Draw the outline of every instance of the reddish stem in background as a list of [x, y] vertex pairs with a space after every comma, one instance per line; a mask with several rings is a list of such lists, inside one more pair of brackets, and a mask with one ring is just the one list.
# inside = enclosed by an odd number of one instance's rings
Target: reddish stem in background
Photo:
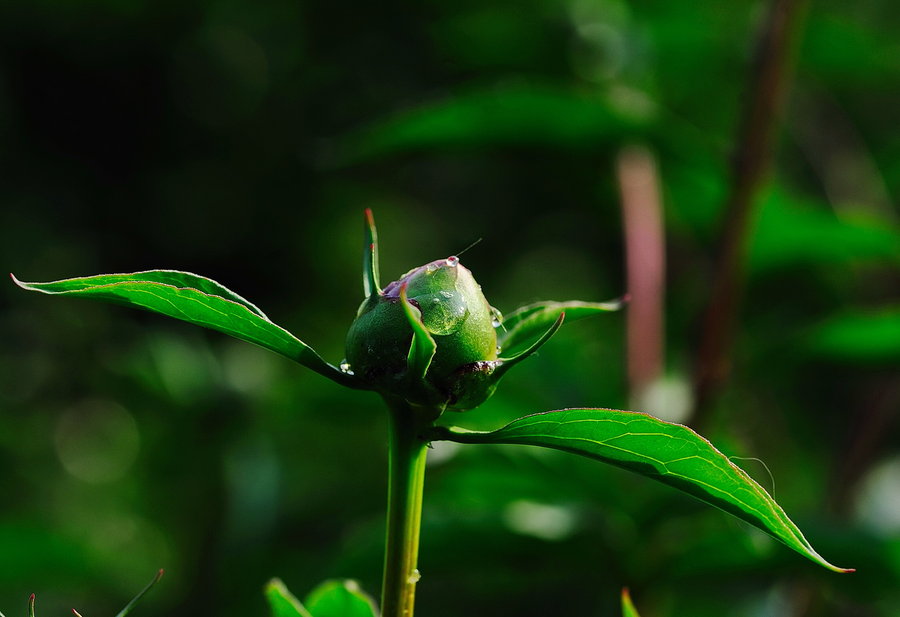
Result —
[[644, 147], [628, 146], [619, 153], [616, 164], [621, 200], [626, 254], [627, 286], [630, 296], [630, 303], [627, 315], [627, 352], [629, 391], [633, 403], [642, 406], [647, 389], [661, 376], [664, 359], [664, 332], [665, 242], [657, 167], [652, 154]]
[[710, 297], [702, 324], [703, 330], [694, 368], [694, 398], [696, 404], [691, 424], [696, 427], [705, 423], [714, 395], [727, 378], [730, 371], [730, 354], [735, 323], [741, 301], [743, 287], [745, 255], [748, 243], [752, 211], [774, 155], [777, 122], [782, 112], [785, 95], [792, 72], [794, 47], [803, 22], [806, 0], [772, 0], [758, 43], [749, 85], [748, 101], [737, 137], [737, 147], [733, 164], [731, 189], [726, 204]]

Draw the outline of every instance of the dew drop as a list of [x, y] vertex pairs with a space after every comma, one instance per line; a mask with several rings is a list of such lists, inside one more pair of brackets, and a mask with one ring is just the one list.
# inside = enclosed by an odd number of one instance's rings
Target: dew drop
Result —
[[421, 580], [421, 574], [418, 569], [414, 569], [408, 578], [408, 584], [415, 584]]
[[449, 299], [453, 297], [454, 296], [453, 292], [445, 291], [447, 290], [442, 290], [438, 293], [444, 298]]
[[433, 274], [438, 270], [439, 266], [438, 266], [433, 263], [427, 265], [425, 269], [425, 273], [429, 275]]
[[351, 366], [346, 360], [342, 362], [341, 362], [339, 366], [340, 370], [345, 373], [349, 375], [353, 375], [354, 374], [352, 370], [351, 371]]
[[456, 267], [459, 263], [459, 257], [455, 256], [451, 256], [446, 259], [446, 265], [452, 267]]
[[495, 329], [502, 326], [502, 319], [503, 317], [501, 312], [497, 309], [493, 307], [490, 307], [491, 314], [492, 318], [492, 325]]

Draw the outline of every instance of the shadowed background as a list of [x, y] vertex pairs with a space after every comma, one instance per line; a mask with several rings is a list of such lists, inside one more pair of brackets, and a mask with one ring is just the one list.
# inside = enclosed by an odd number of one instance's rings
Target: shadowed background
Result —
[[[900, 334], [898, 198], [900, 194], [900, 52], [897, 3], [817, 1], [799, 9], [784, 55], [785, 102], [767, 170], [753, 186], [734, 335], [726, 345], [731, 370], [702, 413], [692, 412], [692, 378], [705, 331], [734, 181], [732, 162], [742, 147], [741, 119], [753, 99], [753, 61], [769, 7], [765, 2], [626, 3], [613, 0], [440, 1], [367, 4], [31, 0], [0, 4], [0, 253], [4, 267], [26, 281], [167, 267], [205, 274], [243, 295], [334, 363], [343, 357], [343, 338], [361, 299], [362, 209], [372, 207], [380, 230], [383, 282], [483, 239], [462, 258], [501, 312], [538, 299], [608, 300], [630, 290], [642, 298], [631, 314], [608, 314], [565, 327], [538, 355], [510, 373], [492, 401], [452, 420], [470, 428], [492, 428], [526, 413], [573, 406], [636, 408], [697, 426], [728, 455], [760, 458], [738, 463], [773, 494], [827, 559], [860, 571], [843, 577], [824, 571], [729, 516], [646, 479], [574, 457], [516, 447], [436, 446], [427, 478], [417, 608], [422, 616], [563, 614], [617, 616], [617, 590], [627, 584], [642, 615], [655, 616], [892, 616], [900, 605]], [[138, 610], [140, 615], [265, 615], [261, 586], [278, 575], [300, 596], [326, 577], [352, 577], [376, 595], [381, 569], [386, 472], [386, 418], [377, 396], [343, 389], [262, 349], [170, 320], [114, 306], [24, 293], [10, 283], [0, 287], [0, 611], [18, 616], [34, 591], [40, 616], [113, 614], [162, 566], [168, 574]], [[661, 202], [665, 247], [652, 224]], [[638, 292], [634, 272], [658, 274]]]

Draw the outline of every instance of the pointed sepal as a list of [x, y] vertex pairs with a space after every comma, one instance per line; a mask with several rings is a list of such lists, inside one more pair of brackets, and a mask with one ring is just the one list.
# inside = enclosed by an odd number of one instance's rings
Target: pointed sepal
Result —
[[626, 587], [621, 590], [621, 599], [622, 617], [640, 617], [638, 612], [631, 599], [629, 589]]
[[559, 329], [567, 316], [567, 312], [561, 312], [557, 314], [555, 319], [539, 338], [515, 355], [511, 357], [500, 358], [498, 367], [494, 372], [494, 377], [497, 381], [507, 372], [516, 365], [533, 354], [549, 340]]
[[151, 581], [115, 616], [118, 617], [124, 617], [129, 614], [132, 610], [145, 595], [148, 592], [158, 583], [164, 574], [164, 570], [160, 569]]
[[412, 382], [423, 382], [436, 352], [437, 346], [435, 341], [423, 322], [420, 311], [410, 302], [407, 296], [407, 283], [400, 286], [400, 300], [407, 320], [412, 329], [413, 334], [407, 359], [408, 377]]
[[366, 207], [364, 214], [363, 271], [363, 285], [365, 297], [368, 298], [378, 295], [381, 291], [379, 280], [379, 266], [377, 233], [372, 210]]
[[605, 302], [590, 302], [574, 301], [560, 302], [550, 301], [540, 302], [524, 306], [503, 317], [498, 328], [498, 342], [502, 353], [517, 355], [521, 350], [530, 346], [558, 317], [562, 313], [566, 313], [569, 322], [602, 313], [620, 310], [627, 302], [627, 296], [616, 300]]

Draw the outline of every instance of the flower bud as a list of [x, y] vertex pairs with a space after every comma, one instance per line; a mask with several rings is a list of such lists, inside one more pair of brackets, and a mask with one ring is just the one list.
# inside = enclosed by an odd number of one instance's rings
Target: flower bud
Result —
[[[382, 292], [371, 294], [363, 303], [347, 337], [346, 358], [354, 374], [375, 389], [404, 398], [413, 403], [441, 408], [468, 409], [484, 401], [493, 390], [487, 379], [472, 379], [472, 373], [485, 373], [497, 358], [497, 336], [494, 326], [493, 311], [469, 270], [460, 264], [458, 257], [452, 256], [411, 270], [398, 280], [388, 284]], [[415, 328], [410, 317], [419, 320], [435, 346], [430, 361], [423, 368], [424, 380], [417, 380], [410, 362]], [[412, 306], [404, 307], [404, 300]]]

